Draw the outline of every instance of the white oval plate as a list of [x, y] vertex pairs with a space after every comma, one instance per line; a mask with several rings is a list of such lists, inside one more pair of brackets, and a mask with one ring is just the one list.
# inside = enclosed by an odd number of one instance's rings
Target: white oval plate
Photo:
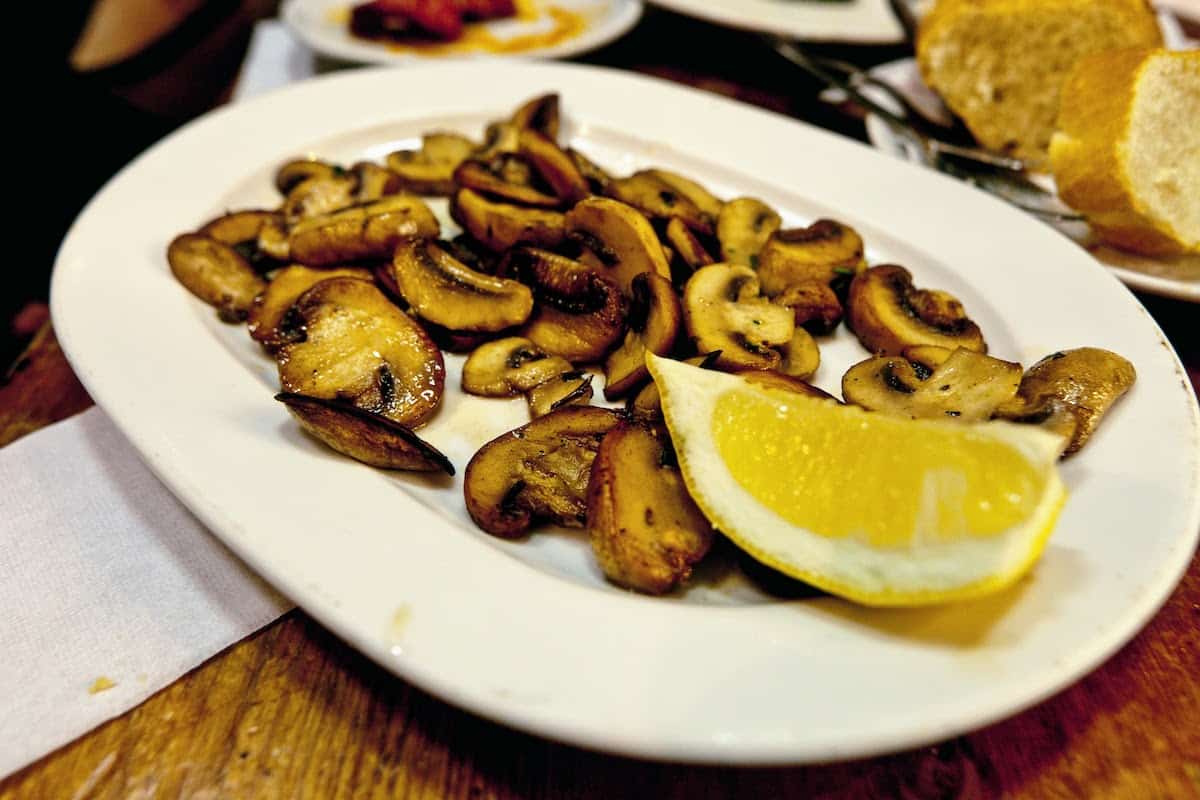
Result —
[[904, 40], [903, 30], [890, 10], [887, 0], [651, 0], [654, 4], [682, 14], [715, 23], [761, 33], [806, 40], [871, 44], [894, 44]]
[[[351, 62], [402, 65], [433, 61], [506, 57], [502, 55], [471, 52], [428, 53], [392, 49], [387, 44], [361, 39], [351, 35], [344, 17], [357, 0], [285, 0], [279, 14], [293, 32], [312, 49], [326, 56]], [[523, 50], [511, 57], [563, 58], [591, 51], [619, 38], [635, 25], [643, 12], [642, 0], [538, 0], [539, 7], [549, 4], [583, 14], [587, 20], [585, 31], [556, 45]], [[498, 20], [481, 23], [500, 39], [541, 32], [548, 28], [549, 21], [542, 12], [536, 20]]]
[[[571, 743], [640, 757], [735, 763], [793, 763], [863, 756], [943, 739], [1021, 710], [1079, 678], [1128, 640], [1160, 606], [1186, 566], [1200, 527], [1198, 413], [1184, 370], [1157, 327], [1124, 287], [1072, 243], [989, 196], [826, 132], [718, 97], [627, 74], [570, 65], [496, 63], [481, 81], [478, 67], [466, 64], [361, 71], [325, 77], [208, 114], [154, 146], [110, 182], [83, 212], [62, 246], [53, 279], [52, 309], [60, 340], [81, 380], [166, 484], [231, 548], [299, 605], [380, 664], [447, 701], [519, 728]], [[1021, 586], [984, 602], [922, 611], [871, 611], [831, 598], [792, 602], [772, 601], [732, 574], [705, 571], [685, 596], [653, 600], [606, 586], [580, 533], [536, 532], [525, 542], [505, 543], [478, 532], [466, 517], [459, 483], [377, 471], [335, 455], [301, 434], [276, 401], [274, 368], [239, 326], [225, 326], [172, 279], [163, 255], [169, 239], [228, 208], [278, 203], [268, 179], [277, 163], [304, 152], [336, 159], [375, 158], [435, 127], [478, 133], [484, 121], [506, 115], [522, 100], [550, 89], [562, 92], [567, 138], [616, 172], [652, 163], [689, 173], [723, 194], [754, 193], [778, 207], [792, 225], [830, 214], [862, 231], [870, 260], [909, 264], [919, 281], [957, 294], [987, 334], [994, 354], [1028, 363], [1056, 349], [1090, 345], [1117, 350], [1136, 364], [1139, 380], [1082, 454], [1062, 466], [1071, 497], [1042, 561]], [[457, 389], [461, 356], [449, 357], [444, 408], [423, 433], [462, 469], [480, 443], [527, 420], [524, 402], [464, 398]], [[835, 391], [844, 368], [866, 354], [843, 330], [824, 345], [818, 383]]]

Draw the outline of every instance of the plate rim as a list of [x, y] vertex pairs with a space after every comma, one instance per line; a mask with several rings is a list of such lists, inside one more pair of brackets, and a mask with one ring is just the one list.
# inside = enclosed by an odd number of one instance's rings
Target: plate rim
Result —
[[411, 52], [402, 54], [367, 42], [343, 42], [328, 38], [302, 22], [303, 6], [314, 0], [283, 0], [278, 15], [289, 31], [316, 53], [326, 57], [357, 64], [408, 66], [420, 64], [461, 61], [565, 58], [586, 53], [608, 45], [626, 35], [640, 20], [644, 12], [644, 0], [601, 0], [606, 4], [616, 7], [618, 13], [607, 30], [593, 26], [582, 34], [550, 47], [538, 48], [514, 54], [500, 54], [468, 52], [432, 55]]
[[[849, 44], [886, 45], [901, 44], [904, 40], [904, 34], [898, 22], [892, 21], [890, 33], [875, 29], [866, 33], [827, 30], [815, 31], [813, 26], [800, 23], [787, 15], [777, 18], [707, 5], [701, 0], [649, 0], [652, 4], [684, 16], [735, 29], [755, 33], [788, 37], [815, 42], [840, 42]], [[816, 8], [805, 9], [817, 15], [844, 13], [841, 9], [834, 7]]]
[[[219, 110], [188, 124], [150, 149], [121, 171], [90, 201], [65, 238], [56, 261], [50, 302], [63, 349], [87, 389], [133, 443], [152, 471], [236, 553], [329, 628], [390, 671], [461, 708], [525, 731], [594, 749], [638, 757], [698, 763], [789, 764], [871, 756], [934, 741], [1008, 717], [1040, 701], [1081, 678], [1133, 637], [1164, 603], [1186, 569], [1200, 533], [1200, 497], [1193, 497], [1189, 514], [1192, 530], [1190, 541], [1181, 541], [1178, 555], [1151, 592], [1145, 593], [1123, 626], [1111, 626], [1106, 637], [1092, 640], [1088, 651], [1072, 653], [1070, 668], [1063, 668], [1017, 702], [1005, 702], [963, 720], [887, 737], [877, 736], [844, 748], [817, 747], [799, 748], [789, 743], [773, 746], [711, 743], [706, 747], [669, 745], [610, 733], [581, 731], [576, 723], [549, 720], [537, 712], [504, 702], [484, 703], [406, 662], [397, 662], [338, 612], [314, 600], [280, 564], [265, 563], [248, 543], [229, 532], [223, 510], [198, 500], [179, 465], [159, 456], [149, 428], [132, 421], [134, 411], [116, 388], [95, 374], [82, 329], [83, 323], [72, 316], [66, 276], [72, 273], [67, 259], [75, 250], [85, 222], [123, 180], [158, 153], [203, 126], [249, 114], [244, 108], [266, 104], [261, 97]], [[643, 85], [681, 97], [688, 95], [729, 111], [808, 129], [810, 134], [839, 140], [835, 135], [797, 121], [660, 80], [592, 66], [511, 63], [502, 68], [537, 76], [591, 76], [597, 80]], [[316, 87], [427, 77], [412, 72], [401, 77], [386, 68], [325, 76], [303, 84], [283, 88], [263, 96], [272, 99], [289, 92], [297, 97], [322, 91]], [[1194, 394], [1189, 393], [1193, 440], [1200, 426], [1200, 414]], [[421, 72], [461, 72], [463, 64], [420, 66]], [[1166, 344], [1177, 371], [1183, 371], [1176, 352]], [[1148, 321], [1162, 342], [1167, 342], [1152, 317]], [[1200, 478], [1200, 460], [1193, 451], [1193, 465]], [[617, 595], [613, 602], [630, 601]]]

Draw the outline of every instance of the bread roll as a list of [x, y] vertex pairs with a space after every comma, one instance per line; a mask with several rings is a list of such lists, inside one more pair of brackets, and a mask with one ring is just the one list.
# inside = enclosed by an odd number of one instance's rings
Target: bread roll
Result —
[[1098, 238], [1117, 247], [1152, 256], [1167, 256], [1200, 251], [1200, 51], [1181, 52], [1147, 49], [1130, 49], [1097, 54], [1079, 62], [1064, 86], [1058, 126], [1050, 147], [1050, 163], [1062, 200], [1086, 216]]
[[918, 62], [925, 82], [938, 92], [985, 148], [1014, 155], [1037, 168], [1044, 168], [1048, 145], [1054, 130], [1062, 84], [1077, 60], [1092, 53], [1118, 48], [1162, 45], [1156, 18], [1145, 0], [939, 0], [922, 22], [917, 43]]

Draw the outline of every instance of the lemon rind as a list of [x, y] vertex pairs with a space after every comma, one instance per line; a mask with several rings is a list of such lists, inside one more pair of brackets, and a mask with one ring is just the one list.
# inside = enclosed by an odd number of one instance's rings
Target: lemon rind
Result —
[[[727, 473], [706, 480], [697, 464], [723, 464], [708, 430], [716, 397], [729, 388], [775, 397], [779, 395], [746, 384], [735, 376], [700, 370], [686, 377], [693, 391], [698, 380], [715, 391], [670, 392], [672, 378], [693, 367], [659, 359], [647, 361], [663, 392], [663, 411], [674, 442], [685, 483], [700, 508], [716, 527], [756, 560], [824, 590], [865, 605], [885, 607], [922, 606], [970, 599], [1001, 591], [1024, 577], [1042, 553], [1068, 496], [1054, 464], [1062, 445], [1059, 438], [1028, 427], [1010, 444], [1050, 471], [1035, 511], [1018, 526], [995, 536], [944, 543], [921, 543], [890, 552], [849, 538], [830, 539], [799, 528], [759, 502]], [[796, 537], [773, 548], [748, 530], [761, 526], [768, 530], [787, 530]], [[1011, 425], [990, 422], [989, 426], [1001, 440], [1010, 440]], [[704, 435], [693, 437], [687, 434], [695, 420], [704, 420]], [[788, 396], [788, 402], [830, 402]], [[685, 409], [680, 395], [692, 401]], [[800, 565], [821, 564], [824, 569]]]

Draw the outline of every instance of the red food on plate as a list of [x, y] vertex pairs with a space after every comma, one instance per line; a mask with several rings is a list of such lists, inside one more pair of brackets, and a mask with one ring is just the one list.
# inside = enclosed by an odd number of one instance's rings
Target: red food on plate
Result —
[[433, 38], [451, 40], [458, 38], [462, 34], [463, 20], [456, 0], [373, 0], [352, 8], [350, 27], [353, 34], [367, 38]]
[[455, 0], [455, 4], [458, 8], [464, 21], [474, 21], [510, 17], [516, 15], [515, 0]]
[[397, 40], [430, 38], [444, 40], [454, 40], [461, 36], [464, 22], [492, 19], [514, 16], [516, 12], [514, 0], [372, 0], [354, 7], [351, 13], [350, 28], [353, 35], [373, 39], [384, 38]]

